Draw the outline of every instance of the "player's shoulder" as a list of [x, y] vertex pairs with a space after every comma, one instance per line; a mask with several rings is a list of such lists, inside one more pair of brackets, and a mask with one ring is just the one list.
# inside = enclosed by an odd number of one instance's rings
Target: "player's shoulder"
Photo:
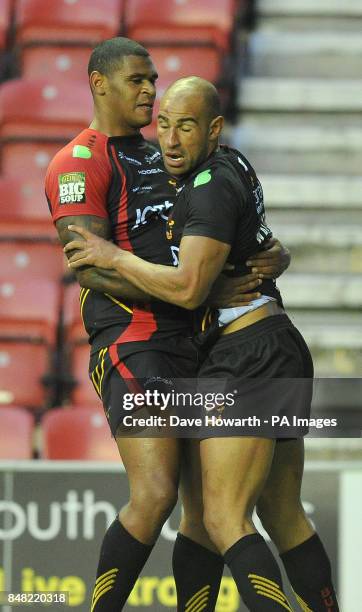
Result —
[[223, 150], [219, 150], [201, 165], [194, 173], [189, 181], [189, 185], [192, 190], [199, 191], [210, 191], [217, 190], [223, 187], [229, 188], [231, 187], [235, 187], [237, 175], [233, 166]]
[[108, 137], [100, 132], [90, 129], [85, 129], [72, 140], [59, 150], [53, 158], [48, 166], [47, 175], [64, 171], [73, 171], [91, 169], [96, 167], [98, 172], [101, 166], [109, 170], [111, 168], [107, 152], [107, 145]]

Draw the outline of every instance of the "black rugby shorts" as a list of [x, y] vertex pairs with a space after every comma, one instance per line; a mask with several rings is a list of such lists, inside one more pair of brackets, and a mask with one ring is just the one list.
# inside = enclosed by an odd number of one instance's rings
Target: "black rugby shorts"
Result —
[[[272, 438], [280, 440], [300, 437], [308, 433], [308, 425], [302, 420], [309, 420], [313, 388], [313, 362], [308, 348], [301, 334], [285, 314], [268, 317], [239, 331], [221, 336], [209, 353], [199, 371], [200, 385], [221, 392], [231, 398], [230, 402], [220, 407], [204, 409], [204, 421], [207, 425], [201, 433], [200, 438], [234, 436], [251, 436]], [[237, 423], [240, 418], [249, 420], [242, 426]]]
[[125, 355], [123, 345], [112, 345], [92, 354], [90, 358], [89, 375], [96, 391], [102, 401], [105, 413], [113, 436], [121, 435], [123, 436], [136, 434], [140, 432], [136, 427], [128, 427], [123, 424], [123, 418], [128, 415], [137, 413], [137, 419], [158, 414], [157, 408], [141, 407], [137, 406], [130, 408], [133, 396], [142, 394], [147, 390], [165, 393], [169, 392], [174, 388], [175, 382], [179, 379], [196, 377], [198, 366], [198, 353], [190, 339], [180, 337], [177, 343], [181, 354], [175, 354], [172, 349], [173, 342], [170, 346], [170, 352], [157, 348], [157, 343], [149, 342], [149, 350], [145, 349], [145, 343], [134, 343], [135, 352]]

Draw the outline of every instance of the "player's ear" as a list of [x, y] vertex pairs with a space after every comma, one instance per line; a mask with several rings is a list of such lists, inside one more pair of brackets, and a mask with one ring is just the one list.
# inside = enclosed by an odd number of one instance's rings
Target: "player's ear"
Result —
[[107, 82], [107, 77], [98, 71], [96, 70], [92, 71], [89, 77], [90, 87], [93, 95], [101, 95], [101, 96], [105, 95], [105, 90]]
[[224, 124], [224, 119], [222, 115], [215, 117], [211, 122], [209, 128], [209, 136], [210, 140], [217, 140], [219, 137], [222, 131]]

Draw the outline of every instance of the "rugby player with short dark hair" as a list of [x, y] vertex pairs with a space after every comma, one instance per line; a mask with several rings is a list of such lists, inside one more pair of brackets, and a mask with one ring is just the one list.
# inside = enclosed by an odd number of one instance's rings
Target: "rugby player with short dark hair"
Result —
[[[181, 442], [175, 439], [117, 437], [117, 429], [123, 412], [122, 397], [125, 392], [134, 391], [135, 380], [151, 381], [157, 378], [195, 377], [199, 357], [190, 339], [192, 332], [190, 311], [152, 298], [114, 271], [87, 266], [76, 271], [81, 288], [81, 312], [91, 345], [90, 374], [95, 388], [103, 402], [107, 418], [125, 466], [130, 486], [130, 501], [121, 511], [106, 533], [102, 546], [92, 604], [92, 612], [120, 612], [160, 532], [176, 501], [180, 474]], [[89, 63], [89, 80], [94, 103], [93, 123], [56, 155], [49, 167], [46, 179], [46, 193], [51, 213], [64, 246], [78, 235], [68, 230], [72, 222], [149, 261], [173, 266], [174, 262], [165, 234], [165, 225], [176, 195], [175, 186], [165, 171], [159, 150], [141, 136], [140, 129], [151, 122], [157, 72], [146, 49], [134, 41], [121, 37], [104, 41], [93, 50]], [[217, 596], [223, 563], [209, 539], [200, 520], [195, 527], [195, 516], [199, 517], [201, 512], [190, 499], [185, 519], [192, 523], [197, 542], [179, 538], [175, 550], [175, 558], [189, 558], [199, 569], [196, 585], [204, 586], [206, 574], [210, 590], [210, 611]], [[233, 282], [221, 280], [219, 284], [219, 303], [242, 302], [255, 297], [259, 281], [255, 273]], [[279, 275], [288, 264], [288, 255], [277, 243], [268, 252], [268, 261], [256, 258], [255, 265], [271, 266], [271, 274]], [[250, 290], [243, 297], [240, 292]]]
[[[196, 77], [178, 80], [163, 95], [158, 118], [158, 134], [165, 165], [170, 174], [182, 180], [182, 188], [168, 224], [168, 237], [173, 248], [179, 247], [179, 263], [176, 269], [151, 263], [72, 226], [85, 239], [72, 241], [66, 249], [77, 250], [69, 260], [73, 269], [89, 264], [115, 270], [155, 297], [189, 309], [195, 309], [203, 303], [220, 271], [228, 263], [240, 274], [254, 251], [262, 250], [271, 233], [265, 221], [261, 186], [250, 164], [238, 151], [218, 146], [223, 123], [217, 104], [217, 93], [212, 84]], [[238, 433], [228, 437], [224, 430], [221, 436], [209, 429], [201, 439], [200, 446], [205, 526], [232, 573], [241, 595], [249, 610], [256, 612], [292, 610], [283, 590], [279, 568], [263, 538], [257, 533], [251, 517], [255, 505], [264, 525], [277, 547], [301, 608], [315, 612], [338, 610], [328, 557], [319, 538], [305, 515], [300, 496], [304, 457], [302, 437], [282, 441], [273, 436], [253, 434], [241, 428]], [[311, 396], [309, 383], [306, 395], [298, 396], [298, 379], [313, 379], [313, 365], [309, 351], [302, 337], [285, 313], [278, 290], [272, 280], [263, 279], [260, 289], [261, 297], [239, 307], [218, 309], [216, 320], [218, 336], [199, 372], [201, 378], [231, 379], [238, 383], [241, 402], [235, 404], [232, 414], [242, 416], [251, 409], [263, 419], [266, 399], [271, 413], [288, 415], [291, 422], [298, 402], [309, 415]], [[259, 394], [265, 382], [288, 378], [282, 394]]]

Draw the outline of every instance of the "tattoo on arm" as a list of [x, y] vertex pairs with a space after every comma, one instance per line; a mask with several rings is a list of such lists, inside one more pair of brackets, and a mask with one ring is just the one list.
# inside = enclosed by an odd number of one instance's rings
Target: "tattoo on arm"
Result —
[[[116, 271], [97, 268], [93, 266], [85, 266], [76, 272], [77, 279], [81, 287], [89, 288], [104, 293], [108, 293], [116, 297], [122, 297], [134, 301], [147, 302], [151, 299], [149, 295], [136, 287], [130, 282], [125, 279]], [[105, 239], [110, 239], [111, 235], [109, 220], [95, 216], [89, 215], [81, 215], [77, 216], [68, 216], [60, 219], [55, 223], [61, 243], [64, 246], [73, 239], [79, 239], [79, 234], [69, 231], [68, 226], [72, 224], [84, 227], [91, 232]], [[67, 255], [69, 259], [73, 253], [70, 252]]]

